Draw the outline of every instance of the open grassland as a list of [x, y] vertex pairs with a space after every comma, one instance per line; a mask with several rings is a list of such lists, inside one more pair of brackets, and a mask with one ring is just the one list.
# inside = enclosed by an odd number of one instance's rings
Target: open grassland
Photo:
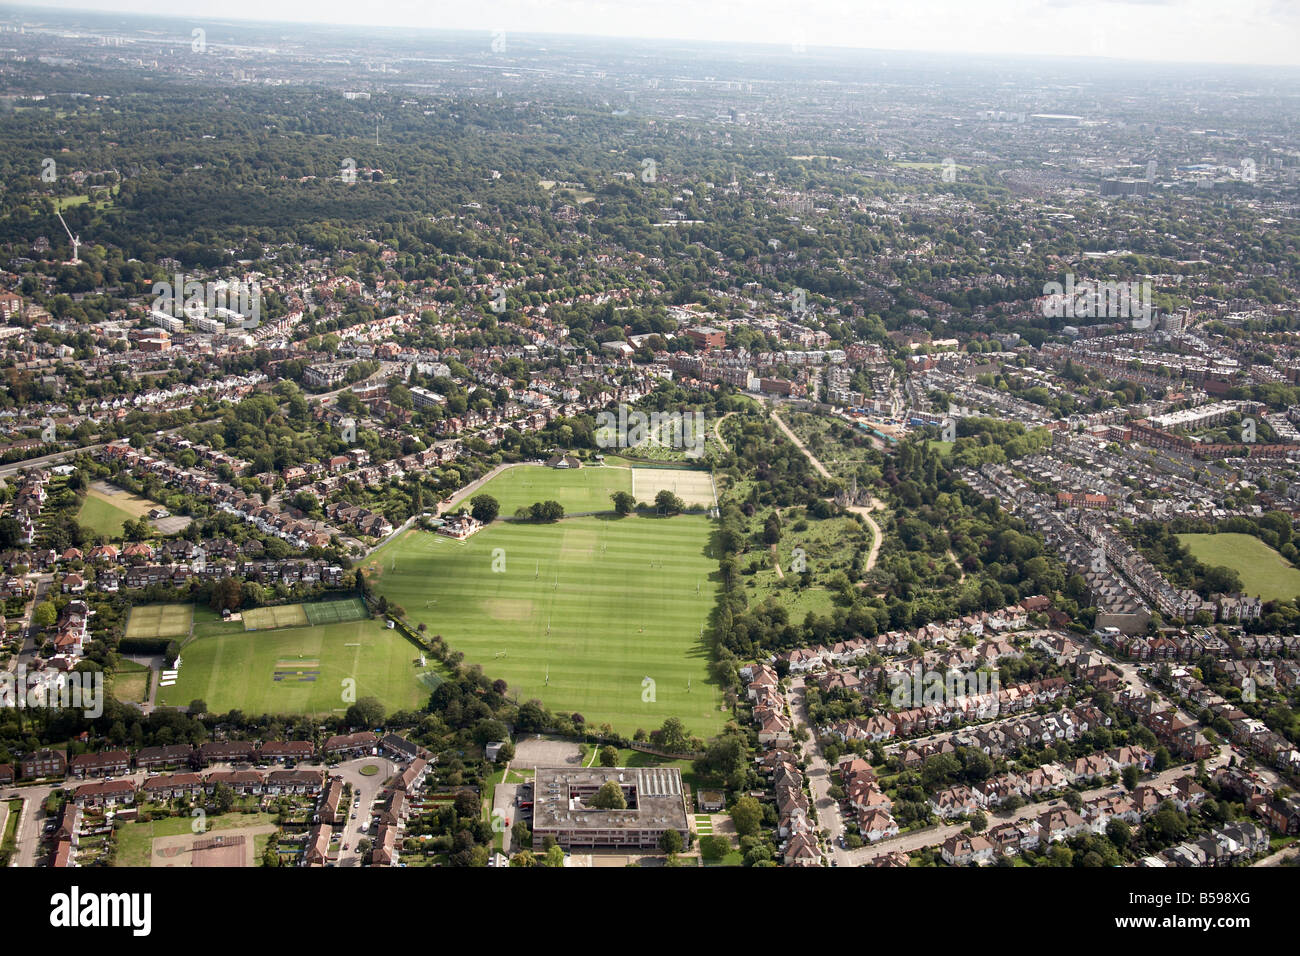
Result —
[[117, 540], [123, 539], [123, 522], [136, 521], [147, 514], [149, 510], [157, 506], [156, 502], [122, 491], [111, 494], [92, 486], [88, 491], [77, 517], [78, 523], [95, 533]]
[[1209, 566], [1226, 566], [1238, 572], [1246, 592], [1266, 600], [1292, 600], [1300, 596], [1300, 570], [1288, 563], [1282, 556], [1252, 535], [1238, 533], [1204, 534], [1178, 534], [1179, 541], [1188, 546], [1194, 558]]

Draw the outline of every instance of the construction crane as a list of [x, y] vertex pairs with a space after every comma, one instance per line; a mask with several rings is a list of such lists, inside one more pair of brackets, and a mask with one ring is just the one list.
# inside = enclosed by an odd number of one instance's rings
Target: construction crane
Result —
[[80, 243], [79, 236], [74, 236], [61, 214], [62, 213], [55, 212], [68, 235], [71, 243], [72, 255], [67, 265], [79, 265], [81, 261], [78, 257]]

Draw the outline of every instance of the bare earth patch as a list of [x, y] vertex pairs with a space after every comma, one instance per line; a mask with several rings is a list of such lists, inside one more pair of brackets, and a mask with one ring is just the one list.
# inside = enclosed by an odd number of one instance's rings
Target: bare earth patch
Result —
[[578, 744], [567, 741], [535, 737], [519, 740], [516, 744], [516, 756], [511, 762], [511, 767], [522, 768], [579, 766], [582, 760], [581, 750]]
[[276, 828], [272, 824], [235, 830], [214, 831], [198, 834], [191, 833], [153, 838], [149, 865], [156, 867], [254, 867], [255, 836], [274, 832]]

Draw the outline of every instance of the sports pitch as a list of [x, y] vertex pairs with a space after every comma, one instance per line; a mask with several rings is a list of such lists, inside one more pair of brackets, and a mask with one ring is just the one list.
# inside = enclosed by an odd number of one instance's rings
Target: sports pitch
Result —
[[631, 492], [640, 504], [652, 504], [656, 492], [665, 488], [674, 492], [689, 506], [711, 506], [716, 504], [712, 480], [709, 471], [680, 468], [630, 467], [620, 459], [612, 459], [609, 464], [570, 470], [554, 469], [538, 465], [522, 465], [502, 471], [475, 494], [489, 494], [499, 500], [501, 517], [511, 517], [518, 508], [528, 506], [538, 501], [556, 500], [565, 508], [566, 514], [613, 511], [611, 495], [619, 491]]
[[361, 598], [354, 597], [340, 600], [318, 601], [302, 605], [306, 613], [309, 623], [314, 626], [362, 620], [370, 616], [364, 602]]
[[610, 496], [617, 491], [631, 492], [632, 482], [630, 470], [624, 467], [594, 466], [571, 470], [555, 469], [540, 465], [521, 465], [505, 470], [482, 487], [476, 494], [487, 494], [499, 500], [501, 517], [511, 517], [518, 508], [529, 506], [538, 501], [556, 500], [565, 508], [566, 513], [601, 511], [611, 511], [613, 506]]
[[669, 468], [636, 467], [632, 469], [633, 485], [632, 492], [637, 501], [652, 504], [657, 493], [665, 489], [673, 492], [688, 506], [715, 506], [716, 500], [712, 479], [709, 471]]
[[310, 624], [302, 604], [291, 604], [247, 609], [240, 613], [245, 631], [255, 631], [294, 627], [304, 627]]
[[622, 732], [656, 729], [667, 716], [678, 716], [693, 733], [704, 737], [718, 731], [725, 721], [716, 687], [707, 682], [708, 647], [699, 634], [716, 602], [717, 558], [709, 556], [713, 523], [700, 515], [674, 517], [574, 518], [551, 524], [496, 524], [463, 542], [419, 531], [409, 531], [376, 553], [371, 576], [376, 592], [401, 605], [410, 621], [423, 624], [491, 676], [505, 679], [520, 703], [536, 697], [557, 711], [582, 713], [589, 726], [607, 722]]
[[125, 637], [133, 638], [183, 637], [189, 634], [193, 616], [193, 606], [186, 604], [133, 605], [126, 627]]
[[381, 699], [389, 711], [422, 707], [438, 679], [432, 665], [422, 669], [415, 664], [421, 651], [398, 632], [387, 628], [382, 621], [367, 619], [316, 626], [294, 627], [248, 632], [239, 622], [204, 624], [203, 635], [183, 645], [179, 674], [173, 686], [158, 688], [158, 706], [186, 706], [193, 699], [204, 699], [212, 713], [238, 709], [248, 714], [342, 714], [353, 700], [371, 696]]
[[249, 609], [241, 613], [242, 622], [246, 631], [269, 630], [282, 628], [315, 626], [361, 620], [370, 616], [361, 598], [348, 598], [340, 600], [320, 601], [303, 604], [280, 605]]

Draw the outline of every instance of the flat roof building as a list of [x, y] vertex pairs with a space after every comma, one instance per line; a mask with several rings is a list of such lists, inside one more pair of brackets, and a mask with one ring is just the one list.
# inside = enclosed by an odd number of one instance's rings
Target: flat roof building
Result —
[[[680, 770], [673, 768], [539, 768], [535, 773], [533, 831], [534, 845], [540, 847], [545, 837], [552, 836], [562, 847], [654, 847], [667, 829], [677, 829], [685, 842], [690, 832]], [[622, 810], [607, 810], [590, 807], [588, 803], [608, 781], [616, 781], [623, 791], [628, 807]]]

